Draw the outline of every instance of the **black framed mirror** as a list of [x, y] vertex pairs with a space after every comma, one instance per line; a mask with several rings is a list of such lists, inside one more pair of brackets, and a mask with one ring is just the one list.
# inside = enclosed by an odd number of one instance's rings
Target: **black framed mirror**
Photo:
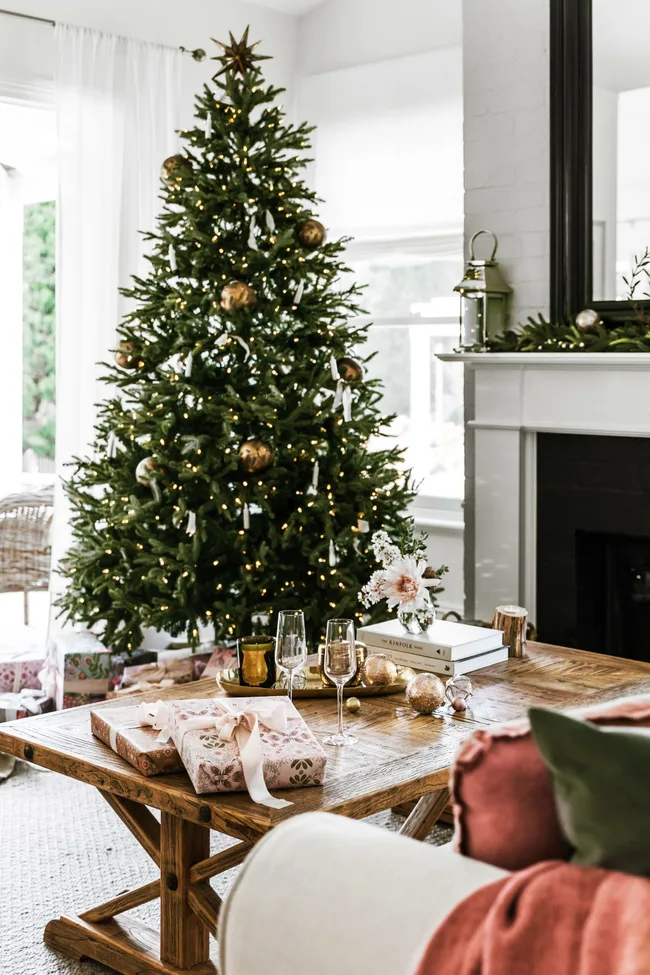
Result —
[[[627, 297], [634, 258], [650, 246], [650, 171], [643, 145], [650, 115], [650, 60], [642, 46], [650, 24], [650, 4], [644, 0], [550, 0], [550, 161], [551, 240], [550, 299], [553, 318], [570, 318], [586, 307], [595, 308], [606, 322], [617, 323], [630, 316], [632, 304]], [[635, 304], [650, 308], [650, 302], [640, 298], [649, 289], [650, 281], [642, 280], [637, 290]]]

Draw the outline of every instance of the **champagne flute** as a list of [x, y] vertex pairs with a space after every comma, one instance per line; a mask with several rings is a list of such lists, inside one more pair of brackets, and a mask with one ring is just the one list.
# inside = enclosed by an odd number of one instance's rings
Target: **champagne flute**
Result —
[[357, 670], [357, 663], [354, 624], [351, 619], [334, 619], [327, 622], [323, 669], [326, 675], [336, 684], [337, 690], [338, 718], [338, 733], [325, 736], [323, 740], [323, 744], [340, 746], [356, 744], [359, 739], [343, 731], [343, 688], [345, 683], [353, 677]]
[[304, 667], [307, 655], [306, 650], [305, 623], [304, 614], [301, 610], [280, 611], [278, 615], [278, 622], [275, 655], [276, 663], [279, 668], [287, 673], [289, 701], [292, 701], [294, 671]]

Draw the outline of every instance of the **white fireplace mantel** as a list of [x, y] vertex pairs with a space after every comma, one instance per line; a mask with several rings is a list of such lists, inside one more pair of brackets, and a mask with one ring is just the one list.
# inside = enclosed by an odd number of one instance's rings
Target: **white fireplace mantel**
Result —
[[536, 617], [536, 438], [538, 433], [554, 433], [638, 437], [650, 437], [650, 353], [469, 353], [438, 355], [445, 362], [463, 362], [466, 368], [465, 395], [466, 442], [465, 511], [465, 565], [466, 615], [489, 621], [496, 605], [515, 601], [527, 607], [533, 622]]

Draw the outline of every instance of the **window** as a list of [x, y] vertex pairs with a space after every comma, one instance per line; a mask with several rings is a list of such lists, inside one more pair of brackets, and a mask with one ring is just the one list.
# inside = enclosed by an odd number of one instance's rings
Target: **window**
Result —
[[8, 99], [0, 101], [0, 315], [2, 320], [4, 381], [0, 390], [0, 403], [3, 419], [0, 435], [1, 466], [0, 491], [9, 493], [28, 485], [34, 486], [53, 479], [55, 419], [55, 355], [54, 338], [55, 316], [55, 222], [56, 148], [54, 113], [48, 108]]
[[453, 289], [463, 275], [462, 225], [463, 221], [462, 72], [461, 50], [450, 48], [419, 55], [332, 72], [304, 79], [299, 100], [299, 113], [315, 123], [313, 183], [323, 202], [322, 216], [332, 235], [353, 237], [345, 256], [357, 282], [366, 286], [363, 301], [371, 328], [365, 353], [377, 353], [369, 365], [370, 376], [384, 380], [384, 412], [395, 415], [389, 432], [405, 450], [405, 464], [419, 484], [418, 504], [432, 505], [441, 499], [461, 500], [463, 493], [463, 367], [440, 363], [434, 353], [453, 350], [458, 340], [458, 301]]

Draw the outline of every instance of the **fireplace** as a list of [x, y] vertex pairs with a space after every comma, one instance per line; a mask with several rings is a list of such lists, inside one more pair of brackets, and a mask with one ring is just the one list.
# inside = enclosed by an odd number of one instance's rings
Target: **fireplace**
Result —
[[498, 604], [514, 603], [526, 606], [543, 639], [646, 657], [647, 569], [650, 563], [647, 545], [650, 535], [650, 353], [559, 353], [542, 352], [442, 355], [438, 358], [465, 364], [466, 463], [465, 516], [465, 617], [490, 621]]
[[650, 438], [550, 434], [539, 433], [537, 437], [537, 622], [539, 637], [543, 641], [636, 659], [650, 661]]

